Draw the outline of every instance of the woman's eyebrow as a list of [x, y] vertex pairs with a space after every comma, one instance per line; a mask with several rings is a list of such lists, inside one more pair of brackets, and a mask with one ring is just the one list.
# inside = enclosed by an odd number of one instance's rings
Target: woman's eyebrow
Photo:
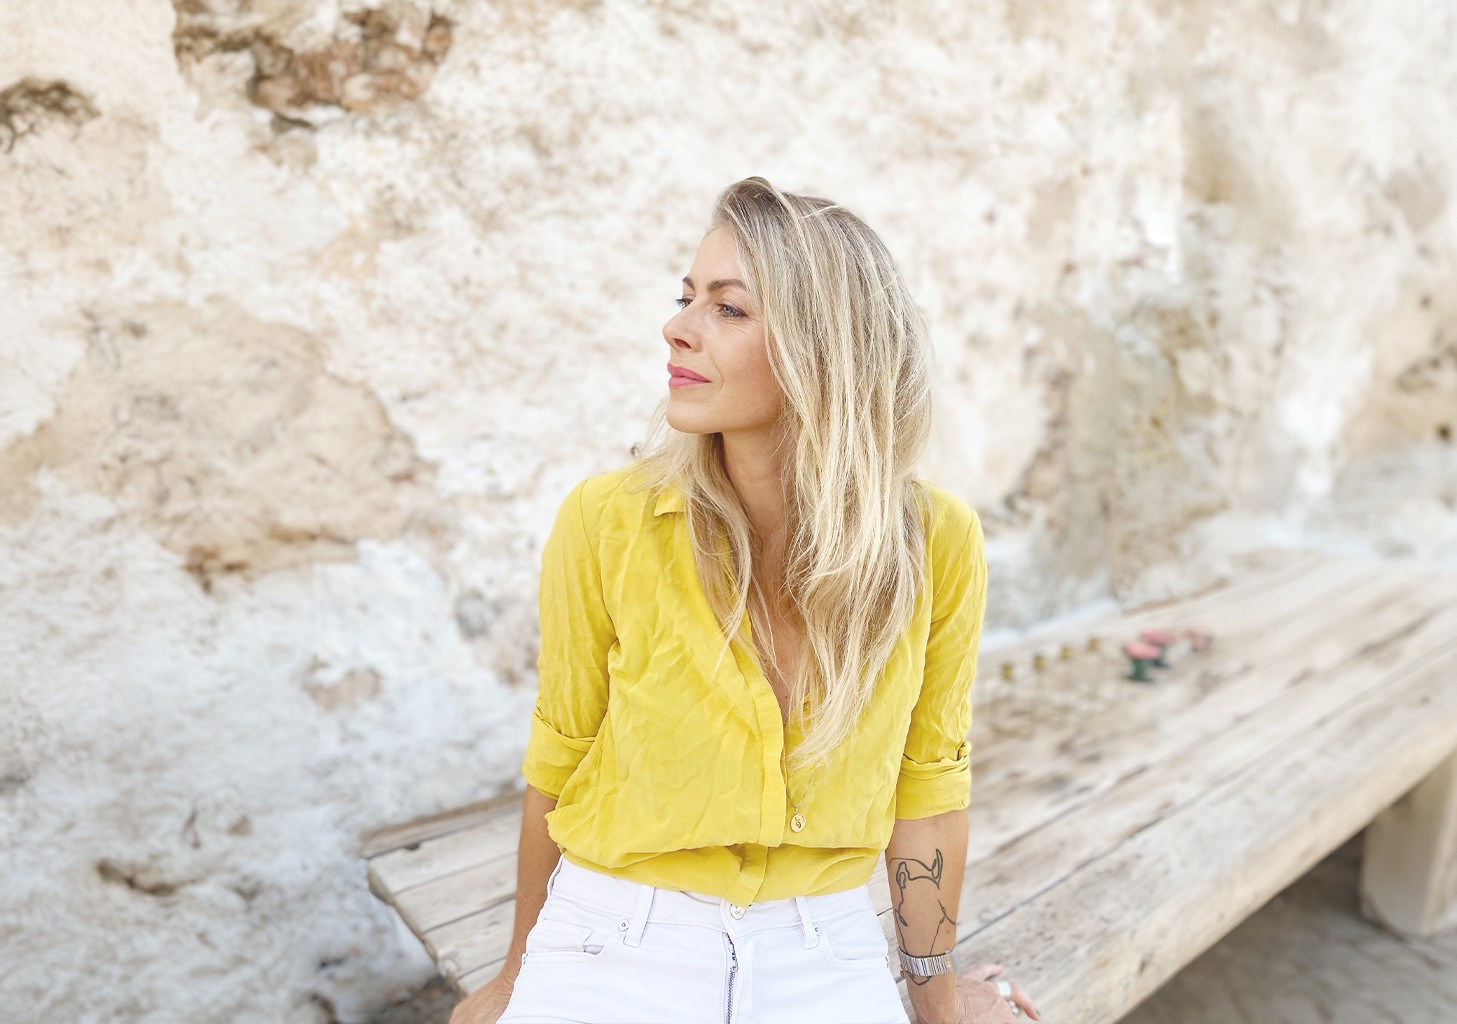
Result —
[[[747, 289], [743, 282], [737, 279], [718, 279], [708, 283], [706, 290], [711, 291], [732, 286], [735, 286], [747, 292]], [[682, 280], [690, 289], [695, 287], [690, 276], [685, 276]]]

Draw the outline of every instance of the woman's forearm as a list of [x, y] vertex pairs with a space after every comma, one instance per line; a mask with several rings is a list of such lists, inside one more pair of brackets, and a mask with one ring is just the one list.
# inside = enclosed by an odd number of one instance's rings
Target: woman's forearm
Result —
[[514, 980], [519, 972], [527, 935], [535, 924], [540, 910], [546, 899], [546, 884], [560, 857], [560, 850], [548, 834], [545, 814], [555, 808], [557, 801], [528, 784], [525, 791], [520, 837], [518, 847], [518, 873], [513, 936], [501, 974]]
[[[896, 820], [885, 858], [893, 913], [900, 947], [913, 956], [929, 956], [951, 950], [956, 940], [960, 896], [967, 851], [969, 815], [966, 809], [923, 818]], [[918, 1016], [925, 1021], [940, 1020], [954, 1011], [955, 974], [944, 974], [927, 977], [907, 976], [908, 991]], [[899, 974], [900, 966], [893, 956], [893, 967]]]

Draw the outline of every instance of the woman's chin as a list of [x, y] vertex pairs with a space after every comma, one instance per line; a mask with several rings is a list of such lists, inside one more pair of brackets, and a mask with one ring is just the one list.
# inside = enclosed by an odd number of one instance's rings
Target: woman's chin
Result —
[[670, 407], [665, 416], [667, 423], [674, 429], [684, 433], [692, 433], [701, 434], [714, 432], [717, 428], [706, 421], [704, 417], [685, 414], [680, 411], [675, 411]]

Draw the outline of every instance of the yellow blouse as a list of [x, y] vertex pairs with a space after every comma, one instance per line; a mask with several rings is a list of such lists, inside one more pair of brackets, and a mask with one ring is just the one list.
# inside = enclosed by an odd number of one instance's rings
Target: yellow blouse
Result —
[[[681, 491], [628, 493], [631, 464], [579, 481], [561, 504], [541, 555], [539, 689], [522, 767], [526, 782], [558, 801], [546, 817], [549, 834], [569, 862], [643, 883], [716, 895], [739, 904], [844, 890], [867, 882], [889, 841], [895, 818], [920, 818], [969, 806], [971, 694], [985, 606], [987, 576], [981, 520], [968, 504], [933, 485], [927, 551], [932, 602], [918, 597], [913, 621], [896, 646], [872, 702], [851, 738], [809, 779], [813, 766], [784, 779], [784, 755], [803, 735], [784, 723], [777, 697], [751, 659], [731, 651], [713, 668], [722, 638], [696, 573]], [[801, 832], [789, 827], [797, 804], [804, 821]]]

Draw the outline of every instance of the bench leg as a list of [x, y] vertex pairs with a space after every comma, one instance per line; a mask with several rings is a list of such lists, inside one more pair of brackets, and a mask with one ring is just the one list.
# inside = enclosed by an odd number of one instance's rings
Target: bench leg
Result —
[[1450, 923], [1449, 914], [1457, 910], [1457, 752], [1453, 753], [1419, 784], [1375, 818], [1366, 830], [1360, 881], [1362, 913], [1371, 920], [1403, 935], [1425, 937]]

